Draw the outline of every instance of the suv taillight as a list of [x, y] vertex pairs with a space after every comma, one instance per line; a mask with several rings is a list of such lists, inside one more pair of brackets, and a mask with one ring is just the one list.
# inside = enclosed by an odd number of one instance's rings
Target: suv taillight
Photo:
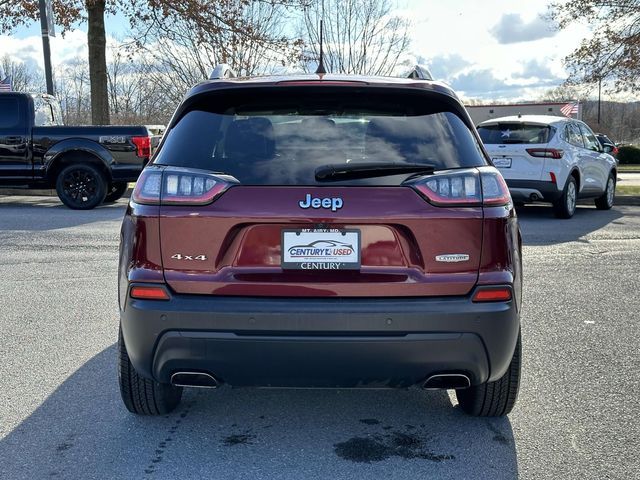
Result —
[[146, 204], [181, 205], [204, 205], [210, 203], [225, 190], [231, 186], [232, 182], [207, 172], [183, 168], [172, 167], [166, 169], [148, 168], [142, 171], [131, 198], [137, 203]]
[[430, 175], [422, 177], [409, 184], [418, 191], [432, 204], [438, 206], [491, 206], [500, 206], [510, 204], [511, 198], [507, 185], [499, 171], [492, 167], [482, 167], [475, 169], [453, 170], [436, 172]]
[[525, 150], [530, 156], [538, 158], [546, 158], [561, 159], [563, 156], [563, 150], [556, 149], [550, 148], [530, 148]]
[[142, 136], [138, 137], [132, 137], [132, 141], [136, 147], [136, 155], [141, 158], [150, 157], [151, 151], [151, 138], [148, 136]]

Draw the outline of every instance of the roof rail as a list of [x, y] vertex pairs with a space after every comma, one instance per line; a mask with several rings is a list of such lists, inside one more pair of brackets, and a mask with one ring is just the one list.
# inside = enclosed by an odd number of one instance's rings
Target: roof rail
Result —
[[228, 78], [233, 78], [237, 77], [233, 69], [226, 63], [222, 63], [217, 65], [212, 71], [209, 77], [210, 80]]
[[415, 65], [411, 71], [407, 74], [407, 78], [423, 80], [433, 80], [433, 76], [427, 67], [419, 65]]

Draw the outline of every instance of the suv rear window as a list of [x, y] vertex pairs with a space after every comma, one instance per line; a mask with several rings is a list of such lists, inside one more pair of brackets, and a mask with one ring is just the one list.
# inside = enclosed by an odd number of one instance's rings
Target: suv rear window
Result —
[[484, 144], [545, 144], [549, 142], [555, 133], [555, 128], [550, 126], [539, 125], [523, 123], [500, 123], [492, 125], [478, 126], [478, 132]]
[[[171, 129], [155, 160], [156, 164], [204, 169], [231, 175], [246, 185], [316, 185], [315, 169], [323, 165], [358, 162], [377, 162], [422, 163], [432, 165], [437, 169], [445, 169], [486, 165], [486, 161], [471, 131], [446, 102], [424, 93], [406, 92], [383, 92], [375, 88], [289, 87], [271, 87], [267, 89], [251, 88], [213, 92], [196, 98]], [[402, 175], [344, 181], [335, 184], [399, 184], [410, 175]]]

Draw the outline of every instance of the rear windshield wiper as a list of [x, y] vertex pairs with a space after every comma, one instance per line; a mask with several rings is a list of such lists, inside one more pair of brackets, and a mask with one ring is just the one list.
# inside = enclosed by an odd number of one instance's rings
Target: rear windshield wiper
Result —
[[403, 163], [392, 163], [371, 162], [367, 163], [358, 163], [330, 164], [319, 167], [315, 170], [315, 181], [324, 182], [370, 178], [395, 175], [407, 173], [420, 173], [429, 174], [434, 172], [434, 166], [429, 164]]

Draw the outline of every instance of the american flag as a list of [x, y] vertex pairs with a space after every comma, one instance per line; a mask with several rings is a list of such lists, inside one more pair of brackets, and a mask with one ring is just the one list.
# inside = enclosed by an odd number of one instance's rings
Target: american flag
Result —
[[579, 109], [579, 105], [579, 102], [569, 103], [560, 108], [561, 113], [567, 117], [569, 117], [573, 114], [577, 114]]
[[7, 76], [4, 80], [0, 81], [0, 92], [11, 92], [12, 88], [11, 77]]

